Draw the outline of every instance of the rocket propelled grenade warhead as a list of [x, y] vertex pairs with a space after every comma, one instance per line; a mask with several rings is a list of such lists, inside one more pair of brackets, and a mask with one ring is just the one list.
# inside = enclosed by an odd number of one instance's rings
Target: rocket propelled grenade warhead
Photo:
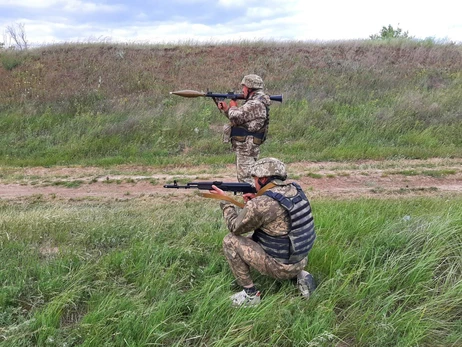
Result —
[[206, 93], [192, 90], [182, 90], [178, 91], [174, 91], [169, 93], [171, 94], [183, 97], [192, 98], [197, 97], [201, 97], [206, 96]]

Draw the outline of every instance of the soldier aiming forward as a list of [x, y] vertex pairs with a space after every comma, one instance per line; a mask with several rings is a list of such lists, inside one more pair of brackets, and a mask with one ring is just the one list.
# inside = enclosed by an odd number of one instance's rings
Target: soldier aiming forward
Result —
[[[243, 195], [246, 204], [242, 210], [228, 202], [221, 202], [220, 205], [230, 233], [224, 238], [223, 245], [225, 255], [237, 283], [242, 286], [243, 290], [231, 296], [233, 306], [252, 306], [260, 303], [260, 293], [255, 286], [250, 274], [250, 267], [261, 273], [277, 279], [297, 279], [298, 287], [304, 297], [308, 298], [315, 287], [314, 278], [304, 269], [308, 261], [307, 257], [316, 237], [313, 219], [310, 204], [306, 196], [298, 184], [285, 182], [287, 175], [284, 163], [274, 158], [264, 158], [256, 162], [252, 167], [250, 173], [253, 179], [257, 194], [247, 193]], [[212, 194], [226, 195], [223, 191], [213, 185]], [[242, 235], [252, 232], [251, 238]]]
[[[245, 103], [239, 108], [235, 100], [231, 100], [228, 105], [224, 100], [217, 103], [218, 109], [223, 110], [230, 123], [230, 136], [233, 150], [236, 154], [236, 160], [237, 178], [239, 182], [245, 182], [253, 184], [253, 180], [250, 174], [250, 170], [258, 159], [260, 152], [260, 146], [266, 139], [268, 129], [269, 117], [269, 107], [271, 103], [269, 96], [264, 93], [264, 83], [261, 77], [255, 74], [245, 75], [241, 83], [243, 94], [246, 99]], [[229, 139], [225, 138], [225, 142]]]

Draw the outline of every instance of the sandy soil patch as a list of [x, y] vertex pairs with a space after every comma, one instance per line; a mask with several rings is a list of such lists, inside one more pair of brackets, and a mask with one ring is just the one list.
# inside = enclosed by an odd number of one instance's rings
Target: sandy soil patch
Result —
[[[193, 181], [209, 181], [214, 180], [236, 182], [234, 165], [212, 166], [201, 165], [192, 167], [175, 167], [159, 168], [144, 166], [119, 166], [108, 169], [96, 167], [64, 167], [2, 168], [0, 172], [0, 200], [19, 201], [27, 199], [64, 200], [85, 200], [132, 199], [149, 196], [159, 196], [176, 200], [196, 194], [195, 191], [166, 189], [162, 185], [178, 180], [182, 182]], [[288, 165], [289, 177], [299, 182], [312, 198], [358, 198], [373, 197], [384, 198], [410, 196], [451, 195], [462, 195], [462, 159], [445, 159], [435, 158], [426, 160], [360, 161], [352, 162], [297, 162]]]

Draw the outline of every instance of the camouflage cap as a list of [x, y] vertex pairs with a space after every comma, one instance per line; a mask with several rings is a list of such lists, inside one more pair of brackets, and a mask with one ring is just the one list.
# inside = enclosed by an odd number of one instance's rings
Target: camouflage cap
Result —
[[251, 74], [244, 76], [242, 80], [241, 85], [244, 85], [251, 89], [262, 89], [264, 88], [264, 84], [263, 79], [259, 76], [255, 74]]
[[270, 177], [274, 176], [279, 178], [283, 181], [287, 179], [287, 174], [285, 164], [279, 160], [275, 158], [264, 158], [257, 161], [254, 165], [251, 170], [251, 176], [256, 177]]

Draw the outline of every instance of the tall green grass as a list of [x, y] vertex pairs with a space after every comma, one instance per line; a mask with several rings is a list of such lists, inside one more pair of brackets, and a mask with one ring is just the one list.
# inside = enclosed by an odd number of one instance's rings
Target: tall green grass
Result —
[[221, 242], [226, 232], [217, 203], [193, 198], [187, 202], [170, 202], [151, 197], [122, 202], [85, 202], [64, 204], [33, 202], [17, 204], [0, 201], [0, 344], [7, 346], [200, 346], [272, 345], [283, 346], [458, 346], [462, 343], [462, 264], [462, 200], [458, 198], [414, 198], [398, 200], [312, 201], [318, 237], [310, 256], [308, 270], [313, 273], [319, 285], [314, 295], [307, 301], [300, 297], [293, 283], [273, 280], [254, 273], [254, 278], [263, 295], [261, 306], [249, 309], [232, 309], [228, 297], [237, 289], [231, 286], [233, 278], [221, 251]]
[[[30, 115], [17, 111], [7, 111], [0, 114], [0, 164], [18, 166], [39, 166], [80, 164], [85, 165], [106, 165], [128, 163], [155, 165], [182, 163], [194, 164], [233, 162], [229, 145], [222, 143], [221, 129], [226, 120], [209, 100], [172, 100], [172, 104], [167, 106], [157, 114], [144, 110], [102, 113], [94, 112], [95, 102], [74, 114], [48, 108], [39, 110], [37, 114]], [[428, 122], [419, 122], [414, 114], [393, 112], [396, 105], [387, 106], [374, 102], [352, 105], [337, 103], [293, 101], [289, 100], [282, 105], [275, 105], [272, 109], [269, 140], [262, 146], [262, 156], [269, 155], [288, 161], [315, 160], [389, 159], [397, 157], [418, 158], [441, 157], [458, 157], [462, 151], [462, 119], [446, 120], [436, 115]], [[389, 112], [388, 118], [380, 118], [380, 112]]]

